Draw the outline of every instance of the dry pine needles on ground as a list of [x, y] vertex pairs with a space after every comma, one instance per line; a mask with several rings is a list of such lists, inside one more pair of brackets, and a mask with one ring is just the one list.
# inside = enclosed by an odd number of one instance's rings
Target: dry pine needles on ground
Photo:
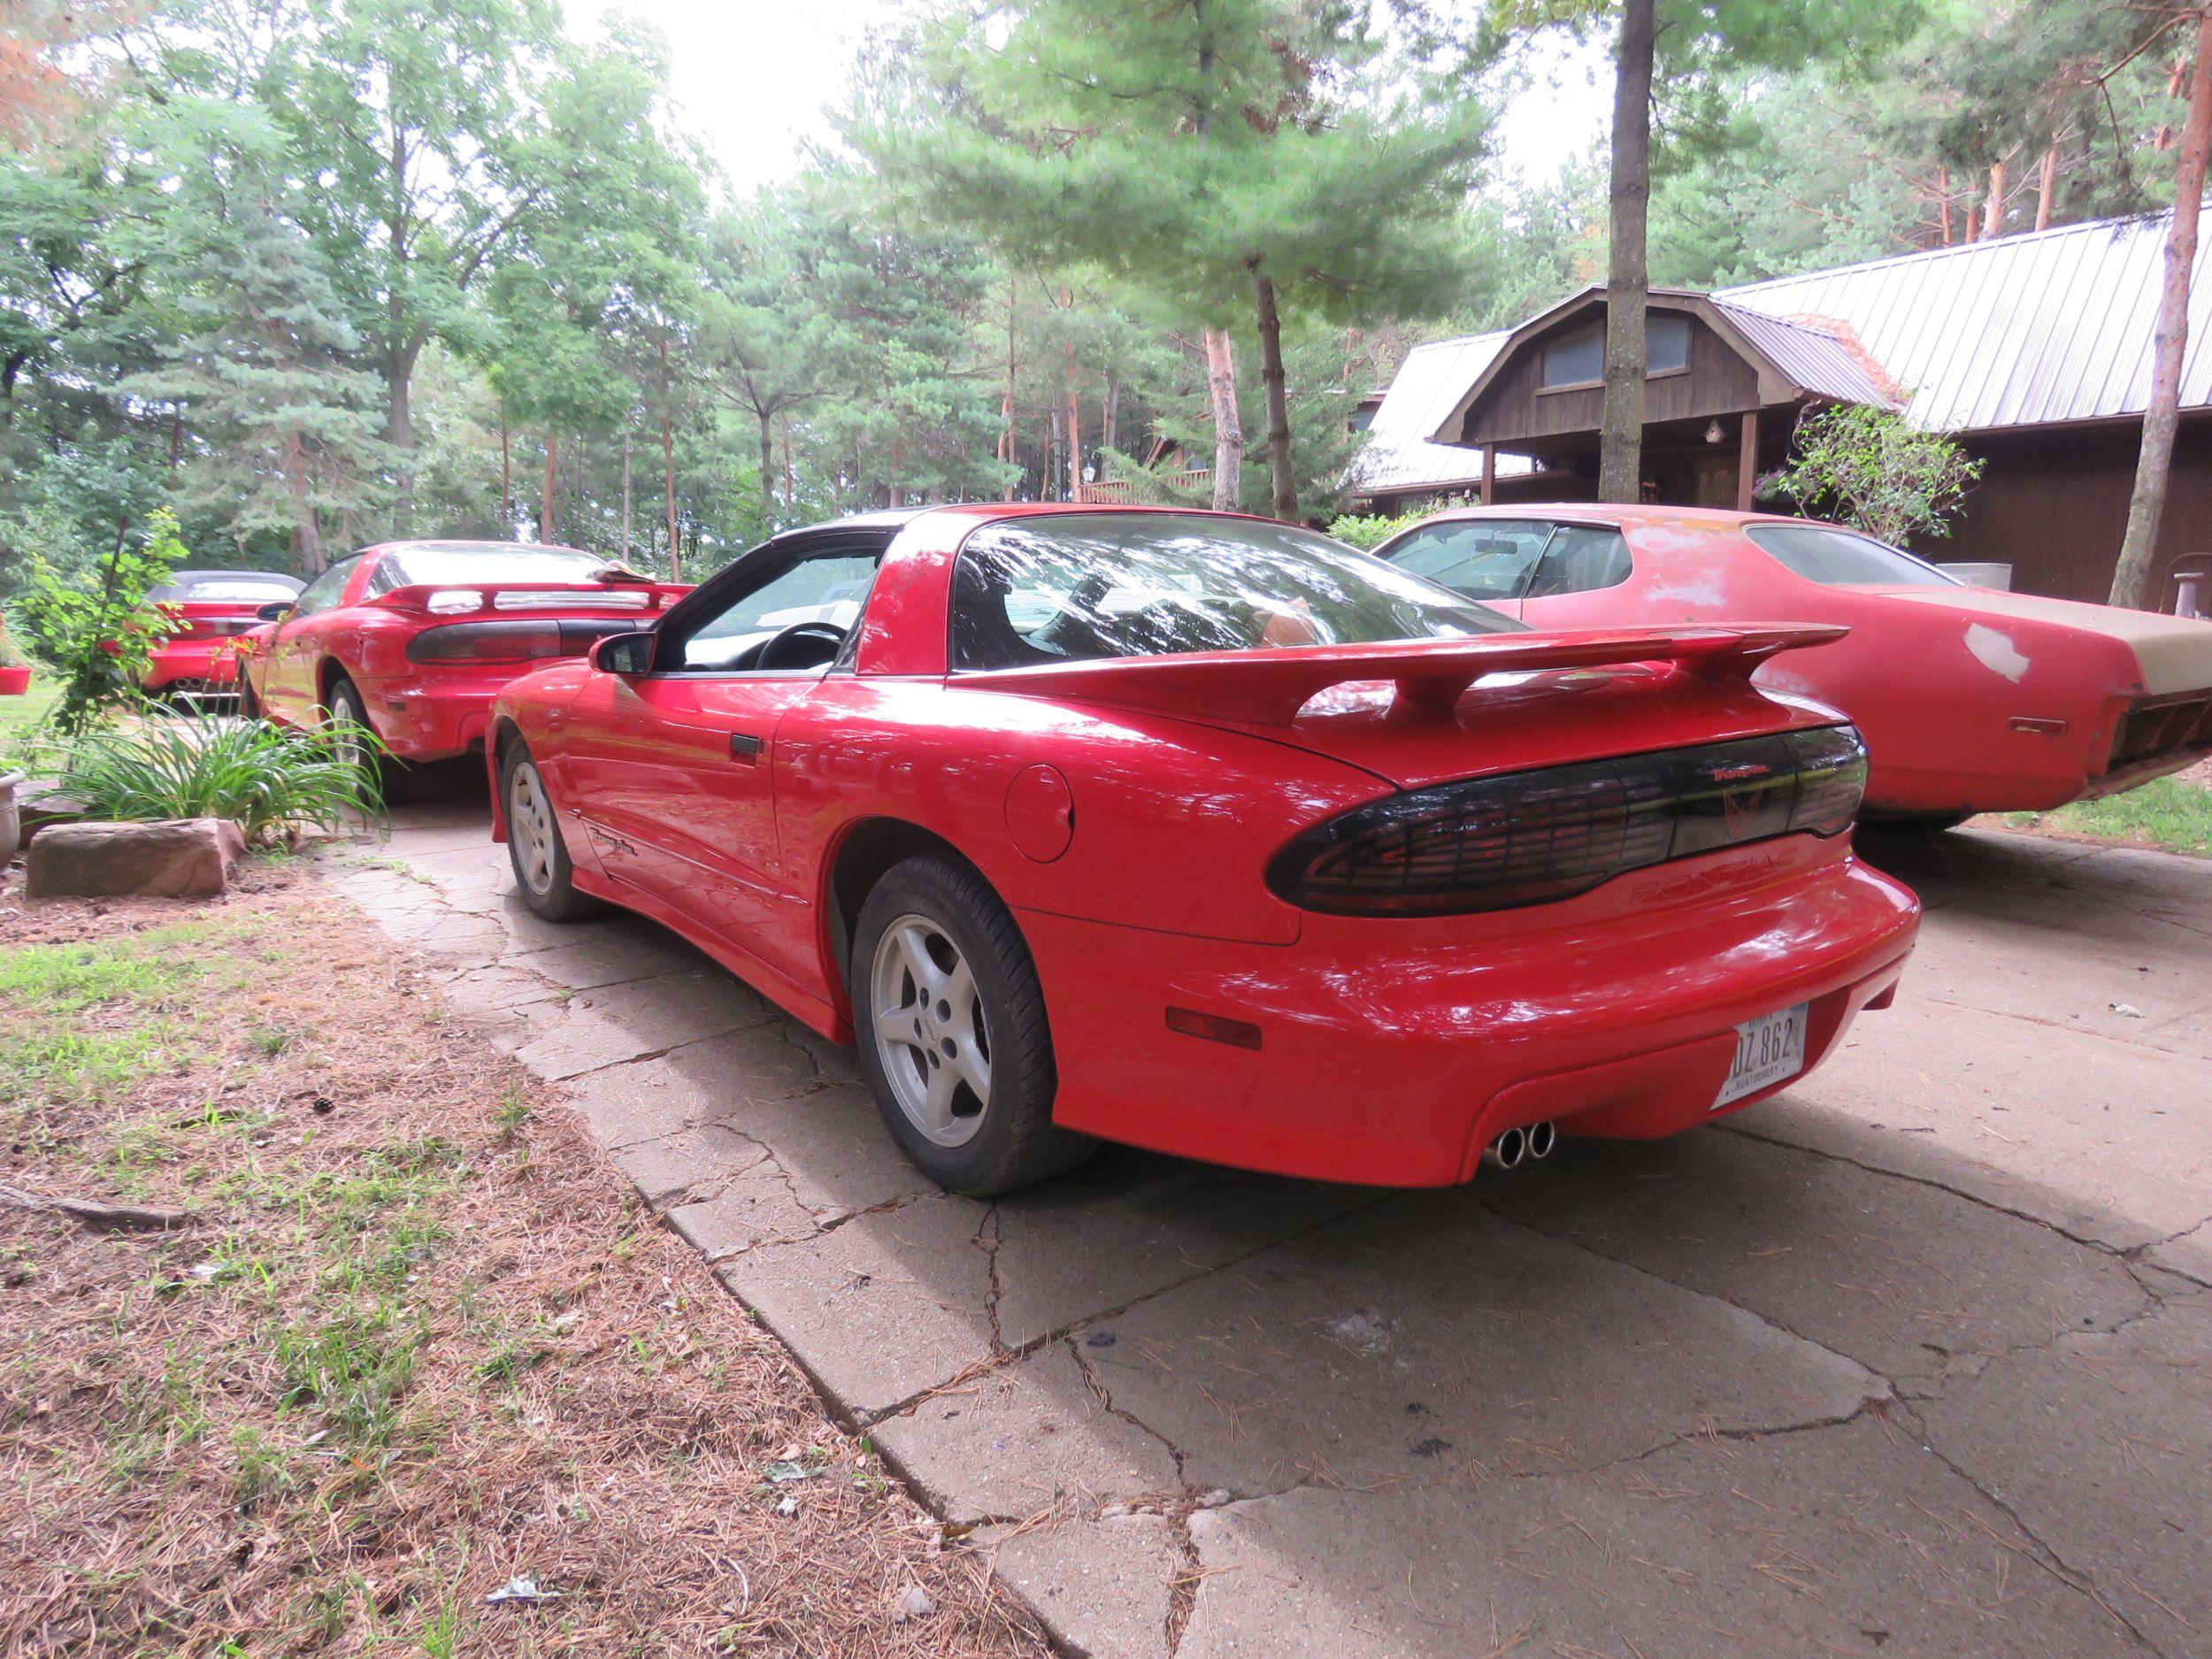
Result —
[[636, 1202], [566, 1110], [458, 1023], [357, 917], [296, 869], [271, 866], [219, 905], [0, 902], [0, 1113], [9, 1152], [0, 1175], [25, 1194], [187, 1214], [183, 1225], [109, 1230], [87, 1215], [0, 1205], [0, 1647], [9, 1655], [584, 1654], [990, 1655], [1042, 1652], [1033, 1631], [855, 1439], [832, 1425], [788, 1357]]

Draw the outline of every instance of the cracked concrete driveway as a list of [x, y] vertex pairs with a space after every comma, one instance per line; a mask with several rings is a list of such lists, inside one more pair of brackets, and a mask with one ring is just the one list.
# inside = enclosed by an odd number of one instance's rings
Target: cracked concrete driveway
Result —
[[1923, 947], [1896, 1010], [1863, 1019], [1846, 1053], [1781, 1098], [1705, 1132], [1653, 1147], [1571, 1141], [1549, 1164], [1453, 1191], [1392, 1194], [1250, 1177], [1117, 1149], [1048, 1187], [988, 1204], [939, 1194], [892, 1150], [849, 1053], [818, 1042], [665, 933], [630, 918], [549, 927], [522, 910], [476, 795], [403, 810], [388, 845], [344, 854], [332, 878], [428, 962], [455, 1003], [572, 1096], [624, 1170], [946, 1519], [963, 1523], [1070, 1651], [1107, 1655], [2212, 1655], [2212, 868], [2188, 860], [1982, 833], [1876, 849], [1929, 902]]

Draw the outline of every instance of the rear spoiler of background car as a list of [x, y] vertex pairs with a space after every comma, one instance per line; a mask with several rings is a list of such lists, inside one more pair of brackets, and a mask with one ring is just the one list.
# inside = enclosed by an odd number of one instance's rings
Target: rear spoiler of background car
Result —
[[392, 610], [434, 616], [446, 616], [592, 610], [637, 612], [654, 617], [692, 591], [688, 584], [657, 583], [534, 582], [422, 584], [399, 588], [362, 603]]
[[1778, 626], [1749, 628], [1666, 628], [1498, 634], [1463, 638], [1101, 659], [956, 675], [951, 685], [1065, 699], [1172, 715], [1286, 726], [1316, 695], [1340, 683], [1394, 681], [1400, 703], [1448, 713], [1474, 683], [1490, 674], [1642, 663], [1670, 663], [1684, 672], [1717, 680], [1747, 678], [1765, 659], [1781, 651], [1826, 644], [1844, 636], [1842, 626]]

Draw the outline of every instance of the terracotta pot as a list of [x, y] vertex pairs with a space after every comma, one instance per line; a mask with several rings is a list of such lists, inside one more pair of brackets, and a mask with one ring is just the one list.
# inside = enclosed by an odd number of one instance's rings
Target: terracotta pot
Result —
[[31, 667], [27, 666], [0, 666], [0, 695], [21, 695], [27, 691], [32, 673]]

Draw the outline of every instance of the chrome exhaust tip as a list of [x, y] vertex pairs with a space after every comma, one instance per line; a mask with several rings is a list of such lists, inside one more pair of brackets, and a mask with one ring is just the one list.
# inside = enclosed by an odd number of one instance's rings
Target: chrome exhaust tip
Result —
[[1498, 1170], [1509, 1171], [1519, 1166], [1527, 1154], [1528, 1140], [1525, 1131], [1517, 1126], [1501, 1133], [1483, 1153], [1483, 1161]]
[[1542, 1161], [1552, 1155], [1557, 1146], [1557, 1133], [1555, 1123], [1550, 1120], [1543, 1120], [1529, 1127], [1525, 1133], [1525, 1159], [1532, 1164]]

